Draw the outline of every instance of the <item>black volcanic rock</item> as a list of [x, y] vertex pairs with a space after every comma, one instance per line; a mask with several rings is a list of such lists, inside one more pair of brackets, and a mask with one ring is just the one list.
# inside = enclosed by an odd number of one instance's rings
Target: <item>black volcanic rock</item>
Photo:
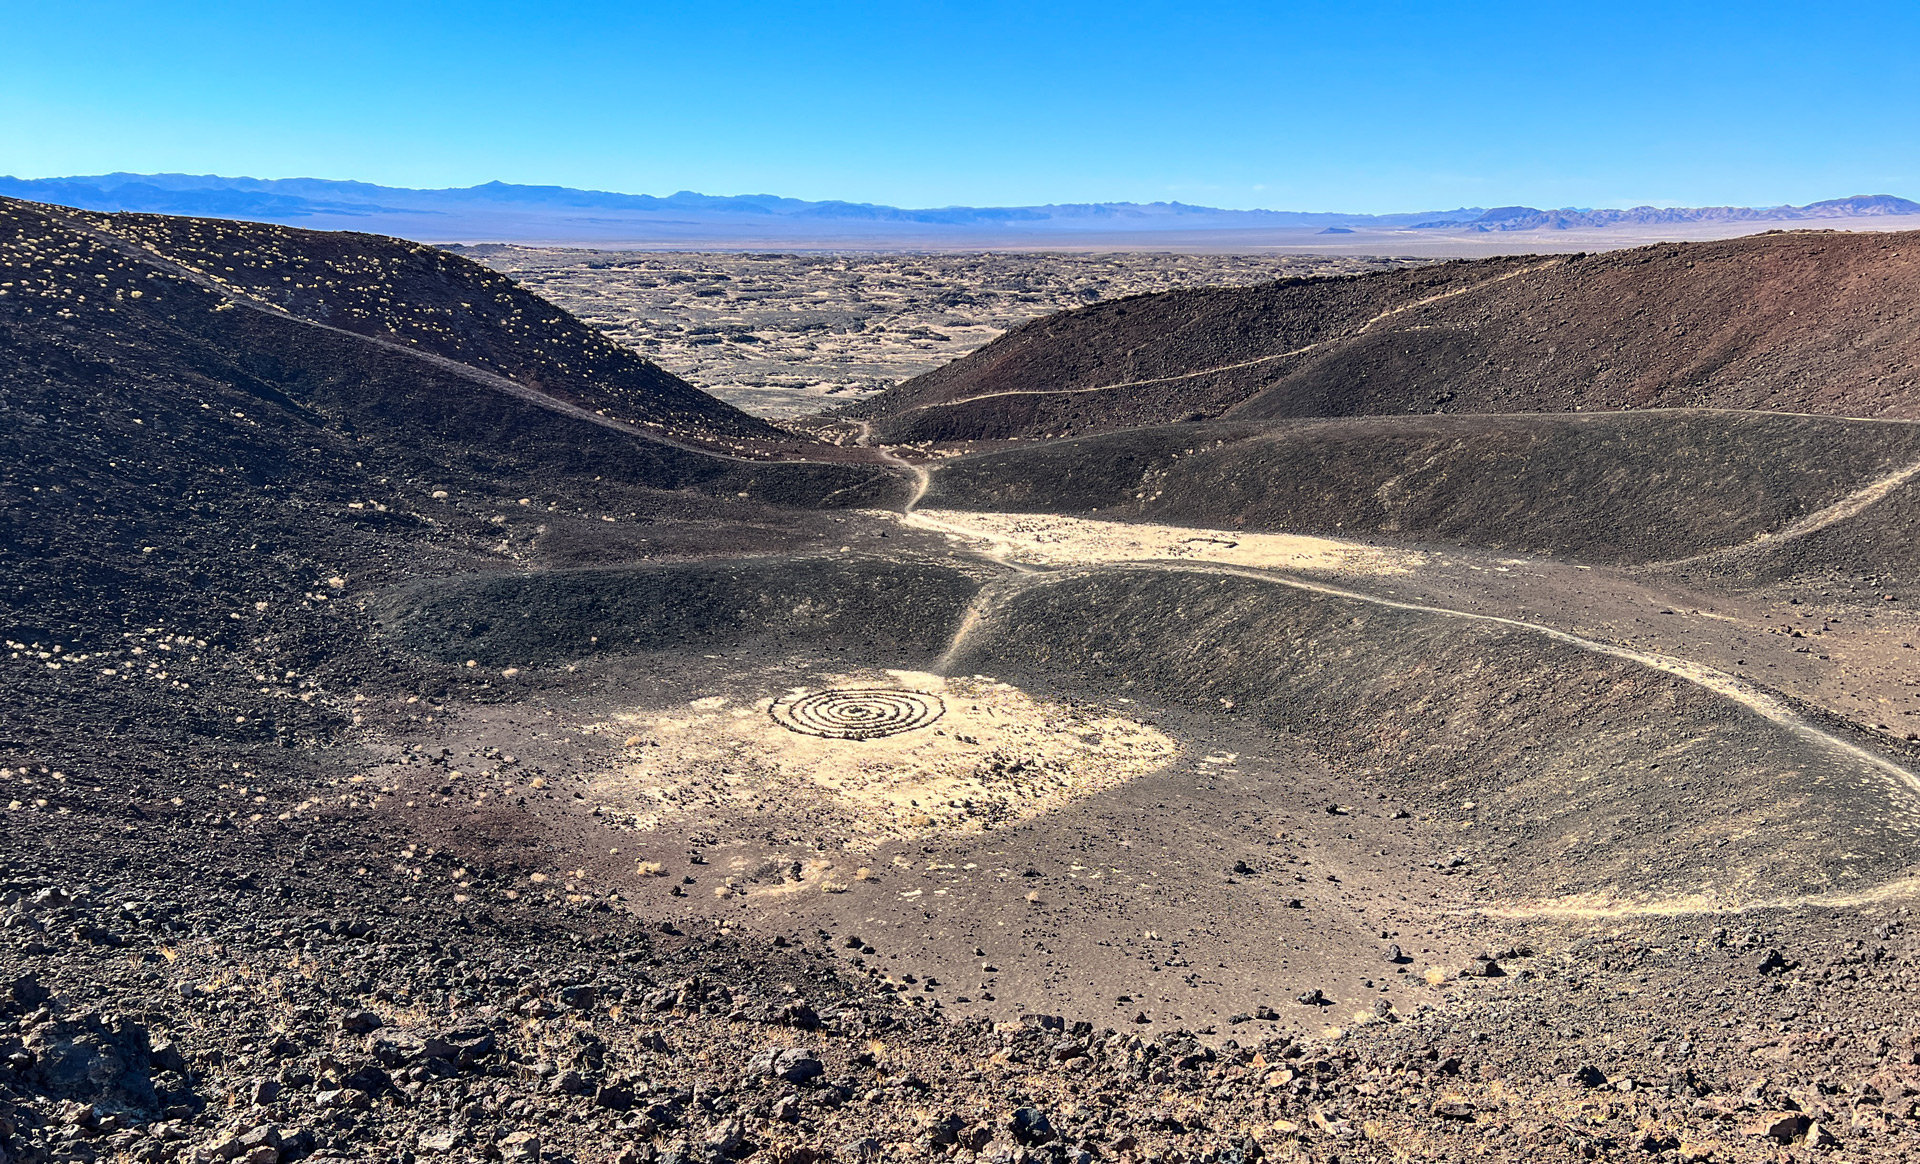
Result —
[[47, 1096], [101, 1105], [110, 1110], [150, 1113], [159, 1105], [151, 1077], [153, 1067], [148, 1032], [138, 1024], [121, 1019], [87, 1015], [76, 1019], [45, 1022], [25, 1032], [20, 1043], [33, 1062], [26, 1074], [29, 1084]]

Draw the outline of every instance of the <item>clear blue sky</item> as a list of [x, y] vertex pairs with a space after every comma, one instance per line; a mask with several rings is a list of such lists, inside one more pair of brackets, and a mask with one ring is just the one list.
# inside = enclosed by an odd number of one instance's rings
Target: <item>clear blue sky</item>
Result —
[[887, 4], [675, 0], [661, 3], [436, 3], [0, 0], [0, 173], [37, 177], [121, 170], [350, 178], [402, 186], [463, 186], [493, 179], [653, 193], [683, 189], [927, 205], [1171, 199], [1222, 206], [1377, 211], [1492, 205], [1765, 204], [1884, 191], [1920, 199], [1920, 2], [1505, 4], [998, 2]]

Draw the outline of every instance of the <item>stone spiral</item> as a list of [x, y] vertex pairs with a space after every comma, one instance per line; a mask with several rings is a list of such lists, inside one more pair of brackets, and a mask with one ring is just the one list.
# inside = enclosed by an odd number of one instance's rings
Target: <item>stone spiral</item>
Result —
[[890, 736], [930, 726], [945, 713], [944, 703], [937, 695], [900, 689], [848, 688], [826, 690], [774, 702], [769, 710], [773, 719], [788, 730], [828, 738], [859, 740]]

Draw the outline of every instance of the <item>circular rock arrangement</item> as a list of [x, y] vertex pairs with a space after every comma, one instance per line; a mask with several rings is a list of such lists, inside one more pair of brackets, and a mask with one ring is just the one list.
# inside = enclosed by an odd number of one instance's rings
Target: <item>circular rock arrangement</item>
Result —
[[946, 710], [940, 697], [924, 692], [897, 689], [847, 688], [825, 690], [798, 697], [774, 701], [769, 710], [774, 721], [791, 731], [827, 738], [857, 740], [884, 737], [927, 727], [939, 719]]

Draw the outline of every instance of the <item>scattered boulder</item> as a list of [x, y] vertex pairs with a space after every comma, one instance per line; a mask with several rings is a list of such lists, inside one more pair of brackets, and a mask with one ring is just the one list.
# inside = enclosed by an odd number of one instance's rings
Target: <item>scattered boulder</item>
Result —
[[732, 1156], [738, 1154], [745, 1145], [745, 1123], [736, 1117], [721, 1122], [709, 1131], [706, 1137], [706, 1143], [709, 1149], [724, 1156]]
[[366, 1091], [356, 1088], [345, 1087], [320, 1090], [314, 1094], [315, 1103], [322, 1108], [359, 1111], [366, 1110], [372, 1106], [372, 1096]]
[[0, 1001], [8, 1009], [20, 1012], [27, 1012], [44, 1005], [51, 999], [50, 991], [39, 982], [36, 974], [28, 973], [8, 982], [0, 993]]
[[943, 1116], [930, 1118], [925, 1131], [930, 1144], [943, 1147], [957, 1143], [962, 1132], [966, 1127], [965, 1122], [956, 1115], [950, 1113]]
[[1057, 1138], [1057, 1134], [1045, 1112], [1033, 1107], [1023, 1107], [1013, 1112], [1009, 1122], [1013, 1138], [1022, 1145], [1029, 1146], [1047, 1143]]
[[434, 1154], [451, 1152], [459, 1140], [458, 1133], [449, 1129], [424, 1132], [419, 1135], [416, 1142], [417, 1148], [422, 1152]]
[[1776, 1111], [1764, 1114], [1748, 1126], [1746, 1134], [1766, 1138], [1783, 1145], [1793, 1144], [1802, 1140], [1814, 1124], [1810, 1116], [1802, 1112]]
[[594, 1102], [596, 1106], [616, 1111], [627, 1111], [633, 1106], [634, 1096], [630, 1088], [614, 1085], [603, 1085], [594, 1092]]
[[21, 1041], [23, 1051], [33, 1062], [27, 1073], [29, 1084], [48, 1096], [95, 1105], [114, 1113], [153, 1114], [160, 1104], [151, 1079], [153, 1067], [149, 1034], [144, 1027], [115, 1016], [86, 1015], [71, 1021], [46, 1021], [27, 1031]]
[[187, 1063], [175, 1044], [170, 1039], [151, 1044], [150, 1060], [153, 1070], [171, 1072], [183, 1075], [187, 1072]]
[[754, 1055], [748, 1062], [748, 1070], [755, 1074], [777, 1078], [789, 1083], [806, 1083], [824, 1074], [824, 1066], [814, 1050], [801, 1048], [768, 1048]]

